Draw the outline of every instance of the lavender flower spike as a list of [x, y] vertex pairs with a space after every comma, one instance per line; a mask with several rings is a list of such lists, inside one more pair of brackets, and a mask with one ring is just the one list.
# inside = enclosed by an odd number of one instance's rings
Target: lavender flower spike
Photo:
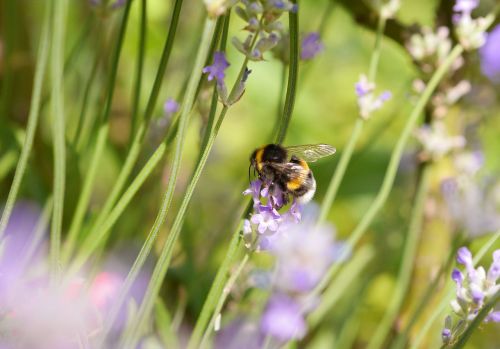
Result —
[[218, 51], [214, 53], [214, 57], [213, 64], [205, 67], [202, 71], [204, 73], [208, 73], [208, 81], [213, 81], [211, 80], [216, 79], [219, 84], [223, 84], [225, 76], [225, 70], [229, 67], [230, 63], [226, 60], [225, 53]]
[[319, 33], [315, 32], [311, 32], [306, 35], [302, 40], [301, 45], [301, 51], [300, 55], [301, 60], [311, 60], [324, 50], [324, 46], [320, 39]]
[[279, 294], [272, 297], [268, 303], [265, 310], [260, 323], [261, 331], [264, 335], [269, 335], [281, 341], [285, 342], [294, 339], [299, 339], [303, 338], [306, 332], [306, 324], [301, 312], [300, 307], [294, 300], [283, 294]]
[[484, 75], [488, 77], [491, 81], [497, 84], [500, 84], [500, 25], [497, 25], [489, 34], [487, 37], [487, 40], [484, 46], [480, 49], [481, 65], [481, 69]]
[[378, 96], [374, 95], [375, 86], [374, 82], [369, 81], [366, 75], [360, 75], [360, 79], [355, 85], [355, 91], [358, 98], [358, 104], [360, 115], [365, 120], [369, 119], [372, 113], [382, 107], [384, 103], [392, 97], [391, 91], [385, 91]]

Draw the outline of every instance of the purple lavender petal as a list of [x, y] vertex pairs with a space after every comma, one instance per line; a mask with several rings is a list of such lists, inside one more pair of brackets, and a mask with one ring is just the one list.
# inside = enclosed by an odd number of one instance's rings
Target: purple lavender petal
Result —
[[472, 255], [470, 251], [467, 247], [461, 247], [457, 252], [457, 262], [465, 266], [473, 265], [472, 264]]
[[171, 115], [176, 113], [179, 109], [179, 105], [172, 97], [168, 98], [164, 104], [163, 108], [166, 115]]
[[215, 79], [220, 83], [224, 83], [225, 71], [230, 64], [226, 59], [225, 54], [222, 52], [218, 51], [214, 53], [214, 57], [213, 64], [203, 68], [202, 73], [208, 73], [208, 81]]
[[461, 286], [463, 281], [463, 275], [459, 270], [455, 268], [452, 272], [451, 276], [453, 281], [455, 281], [457, 285], [457, 286]]
[[301, 60], [311, 60], [324, 50], [324, 46], [320, 39], [319, 33], [315, 32], [311, 32], [304, 37], [301, 43], [301, 52], [300, 54]]
[[482, 46], [480, 50], [481, 66], [481, 70], [484, 75], [489, 78], [492, 82], [496, 83], [500, 83], [500, 25], [497, 25], [489, 34], [487, 37], [486, 43]]

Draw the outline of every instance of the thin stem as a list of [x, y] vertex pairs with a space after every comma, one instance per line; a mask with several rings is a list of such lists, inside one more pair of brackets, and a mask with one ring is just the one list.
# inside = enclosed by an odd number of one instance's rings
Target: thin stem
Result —
[[[289, 41], [290, 45], [290, 54], [287, 89], [281, 124], [276, 137], [276, 143], [280, 144], [284, 141], [294, 108], [298, 75], [299, 48], [298, 41], [298, 31], [299, 29], [298, 12], [289, 12], [289, 27], [290, 37]], [[293, 4], [299, 1], [293, 0]]]
[[[361, 134], [364, 124], [364, 119], [358, 118], [355, 123], [354, 128], [350, 136], [345, 148], [342, 153], [338, 166], [336, 168], [329, 185], [322, 206], [321, 204], [320, 213], [318, 219], [318, 224], [324, 223], [331, 208], [335, 200], [339, 188], [345, 174], [345, 172], [350, 161], [356, 145]], [[375, 81], [381, 50], [381, 45], [386, 21], [384, 17], [380, 16], [378, 22], [374, 48], [370, 60], [368, 77], [369, 81], [373, 82]]]
[[386, 19], [384, 16], [379, 16], [378, 20], [374, 51], [373, 52], [370, 61], [369, 69], [368, 74], [368, 80], [373, 83], [376, 79], [376, 75], [381, 53], [381, 46], [383, 35], [385, 29]]
[[53, 137], [54, 153], [54, 177], [53, 181], [54, 203], [51, 226], [50, 259], [50, 266], [52, 279], [57, 281], [60, 271], [60, 250], [64, 203], [66, 160], [65, 137], [64, 87], [63, 89], [63, 62], [65, 23], [66, 18], [67, 2], [64, 0], [53, 0], [51, 3], [53, 7], [51, 34], [52, 32], [51, 73], [52, 88], [51, 111], [53, 122], [52, 133]]
[[489, 313], [500, 300], [500, 291], [497, 292], [486, 305], [485, 304], [479, 313], [473, 320], [459, 339], [450, 349], [458, 349], [463, 348], [470, 338], [475, 329], [477, 329]]
[[233, 274], [231, 276], [225, 285], [222, 293], [221, 297], [220, 297], [209, 324], [204, 334], [201, 342], [199, 348], [205, 348], [209, 339], [215, 324], [217, 318], [220, 314], [227, 298], [229, 295], [237, 279], [240, 275], [249, 259], [249, 253], [246, 253], [244, 257]]
[[138, 122], [137, 118], [138, 116], [139, 105], [141, 93], [143, 72], [144, 60], [145, 55], [146, 35], [147, 13], [147, 0], [141, 0], [141, 13], [139, 33], [138, 50], [136, 73], [134, 88], [132, 99], [133, 100], [132, 107], [132, 134], [135, 134], [135, 130], [137, 126]]
[[85, 176], [82, 190], [79, 197], [74, 215], [71, 223], [67, 242], [65, 246], [64, 257], [63, 261], [67, 261], [71, 254], [79, 232], [80, 232], [84, 216], [88, 206], [101, 158], [105, 148], [109, 129], [109, 117], [113, 100], [116, 80], [121, 52], [123, 45], [132, 2], [128, 1], [126, 5], [121, 23], [115, 48], [112, 60], [107, 89], [108, 91], [101, 119], [101, 123], [99, 127], [92, 157], [88, 171]]
[[[460, 45], [456, 45], [443, 62], [443, 63], [433, 75], [410, 115], [392, 153], [383, 181], [382, 185], [374, 201], [365, 214], [350, 236], [347, 242], [348, 246], [354, 247], [362, 236], [384, 204], [392, 188], [400, 161], [405, 147], [418, 119], [432, 94], [444, 75], [455, 60], [464, 50]], [[339, 264], [334, 264], [328, 271], [325, 276], [315, 289], [312, 294], [320, 294], [322, 289], [327, 285], [340, 266]], [[340, 258], [346, 258], [349, 249], [347, 248], [342, 250]]]
[[[435, 310], [427, 319], [427, 320], [417, 335], [415, 341], [411, 345], [410, 349], [415, 349], [420, 348], [420, 345], [429, 330], [438, 317], [446, 308], [455, 294], [455, 290], [450, 286], [450, 287], [441, 301], [435, 308]], [[500, 231], [498, 231], [492, 235], [492, 236], [475, 255], [473, 259], [473, 262], [476, 267], [477, 264], [500, 237]]]
[[19, 160], [17, 164], [13, 180], [2, 214], [0, 221], [0, 242], [4, 234], [13, 209], [26, 168], [31, 151], [34, 137], [38, 122], [40, 107], [40, 102], [43, 85], [43, 81], [47, 63], [49, 47], [49, 30], [51, 14], [50, 9], [51, 5], [47, 5], [45, 13], [37, 56], [33, 87], [33, 91], [30, 104], [30, 111], [27, 124], [26, 133]]
[[406, 236], [406, 241], [403, 252], [403, 258], [400, 267], [396, 284], [394, 288], [395, 294], [393, 295], [382, 320], [379, 325], [367, 348], [372, 349], [381, 347], [397, 315], [402, 304], [409, 285], [412, 273], [414, 259], [415, 259], [420, 233], [422, 229], [424, 214], [424, 208], [425, 202], [429, 188], [430, 173], [430, 169], [429, 165], [424, 164], [420, 175], [418, 187], [414, 205], [412, 210], [408, 232]]
[[[206, 19], [205, 25], [197, 56], [187, 88], [185, 97], [182, 104], [178, 131], [175, 144], [175, 149], [169, 183], [163, 198], [160, 210], [146, 242], [143, 246], [143, 249], [154, 241], [160, 229], [164, 222], [171, 203], [176, 182], [180, 167], [189, 116], [195, 99], [196, 89], [209, 48], [211, 38], [215, 28], [215, 22], [211, 19]], [[129, 348], [134, 347], [149, 313], [150, 313], [163, 278], [158, 275], [157, 267], [155, 268], [147, 291], [136, 318], [134, 319], [128, 331], [124, 334], [124, 344], [120, 347]], [[139, 270], [135, 262], [128, 276], [137, 274]], [[162, 253], [157, 265], [162, 265], [166, 256]], [[169, 238], [174, 235], [173, 231], [169, 234]]]

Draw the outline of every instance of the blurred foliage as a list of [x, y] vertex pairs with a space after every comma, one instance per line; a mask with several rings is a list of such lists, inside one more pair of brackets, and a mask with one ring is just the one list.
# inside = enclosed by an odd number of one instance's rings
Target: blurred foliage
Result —
[[[180, 297], [187, 297], [187, 318], [190, 323], [198, 314], [243, 207], [242, 192], [247, 185], [248, 158], [254, 148], [269, 141], [277, 115], [283, 68], [269, 53], [264, 62], [250, 62], [251, 73], [244, 98], [231, 109], [219, 135], [191, 204], [164, 289], [166, 305], [174, 312]], [[285, 144], [330, 143], [341, 153], [358, 115], [354, 86], [361, 73], [366, 73], [374, 39], [374, 32], [358, 23], [346, 7], [333, 3], [331, 15], [323, 19], [329, 0], [301, 1], [300, 32], [317, 31], [321, 21], [325, 20], [322, 37], [326, 50], [312, 61], [301, 63], [298, 93], [293, 116]], [[397, 273], [416, 179], [414, 161], [417, 145], [414, 141], [410, 146], [390, 198], [363, 242], [376, 247], [376, 257], [351, 286], [353, 290], [306, 340], [306, 348], [328, 348], [332, 343], [351, 343], [358, 349], [369, 339], [384, 312]], [[363, 215], [379, 188], [394, 144], [412, 107], [411, 82], [419, 75], [403, 45], [389, 38], [384, 38], [376, 85], [393, 91], [393, 99], [367, 123], [341, 187], [338, 198], [329, 215], [329, 221], [335, 224], [339, 238], [346, 238]], [[109, 60], [120, 16], [118, 11], [104, 18], [97, 16], [84, 0], [70, 2], [66, 35], [65, 98], [68, 150], [67, 188], [64, 213], [64, 231], [68, 228], [89, 160], [88, 143], [81, 152], [69, 146], [79, 132], [78, 123], [85, 85], [97, 56], [101, 60], [90, 96], [92, 102], [84, 117], [90, 121], [98, 117], [102, 105]], [[19, 153], [27, 118], [43, 1], [31, 0], [2, 0], [1, 4], [2, 38], [0, 67], [3, 108], [0, 118], [0, 201], [5, 200], [12, 180], [16, 157]], [[130, 139], [131, 125], [130, 119], [139, 27], [139, 1], [134, 1], [119, 69], [119, 75], [112, 109], [110, 139], [99, 170], [88, 219], [98, 212], [123, 163]], [[470, 120], [481, 120], [475, 135], [486, 155], [486, 171], [494, 176], [500, 172], [500, 117], [499, 91], [480, 75], [476, 53], [467, 56], [467, 77], [472, 82], [473, 90], [462, 103], [452, 109], [451, 115], [468, 114]], [[162, 104], [168, 97], [179, 98], [192, 64], [204, 12], [200, 0], [185, 0], [176, 40], [154, 116], [162, 117]], [[113, 229], [109, 249], [141, 245], [153, 222], [168, 175], [169, 161], [167, 157], [164, 167], [155, 171]], [[28, 169], [21, 188], [20, 199], [38, 202], [41, 206], [51, 191], [52, 182], [51, 117], [48, 106], [49, 89], [45, 89], [41, 119]], [[152, 85], [169, 22], [172, 1], [148, 0], [147, 41], [140, 110], [144, 109]], [[429, 259], [440, 265], [450, 253], [445, 223], [431, 222], [424, 227], [433, 232], [428, 241], [423, 241], [416, 269]], [[200, 133], [207, 121], [195, 109], [189, 128], [187, 145], [177, 191], [181, 196], [199, 152]], [[396, 19], [404, 25], [432, 26], [440, 1], [436, 0], [405, 1]], [[331, 175], [339, 159], [338, 155], [312, 165], [318, 185], [315, 201], [321, 202]], [[486, 325], [474, 337], [468, 348], [498, 348], [498, 335], [492, 325]], [[231, 63], [228, 73], [229, 82], [235, 79], [242, 55], [229, 44], [228, 59]], [[238, 36], [244, 23], [234, 15], [230, 24], [230, 32]], [[440, 344], [440, 326], [430, 332], [429, 348]], [[143, 149], [139, 166], [153, 152], [154, 144], [152, 138]], [[411, 288], [421, 290], [429, 281], [429, 274], [424, 274]], [[174, 215], [170, 214], [158, 243], [163, 243]], [[178, 210], [179, 196], [174, 201], [172, 212]], [[483, 239], [478, 239], [473, 246], [481, 246]], [[491, 253], [484, 261], [489, 265]]]

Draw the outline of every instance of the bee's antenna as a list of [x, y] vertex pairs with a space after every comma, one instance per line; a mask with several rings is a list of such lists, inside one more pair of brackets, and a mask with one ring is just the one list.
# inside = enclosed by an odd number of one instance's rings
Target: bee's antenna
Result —
[[249, 184], [251, 181], [250, 179], [251, 175], [251, 169], [252, 165], [250, 163], [248, 170], [248, 176]]

